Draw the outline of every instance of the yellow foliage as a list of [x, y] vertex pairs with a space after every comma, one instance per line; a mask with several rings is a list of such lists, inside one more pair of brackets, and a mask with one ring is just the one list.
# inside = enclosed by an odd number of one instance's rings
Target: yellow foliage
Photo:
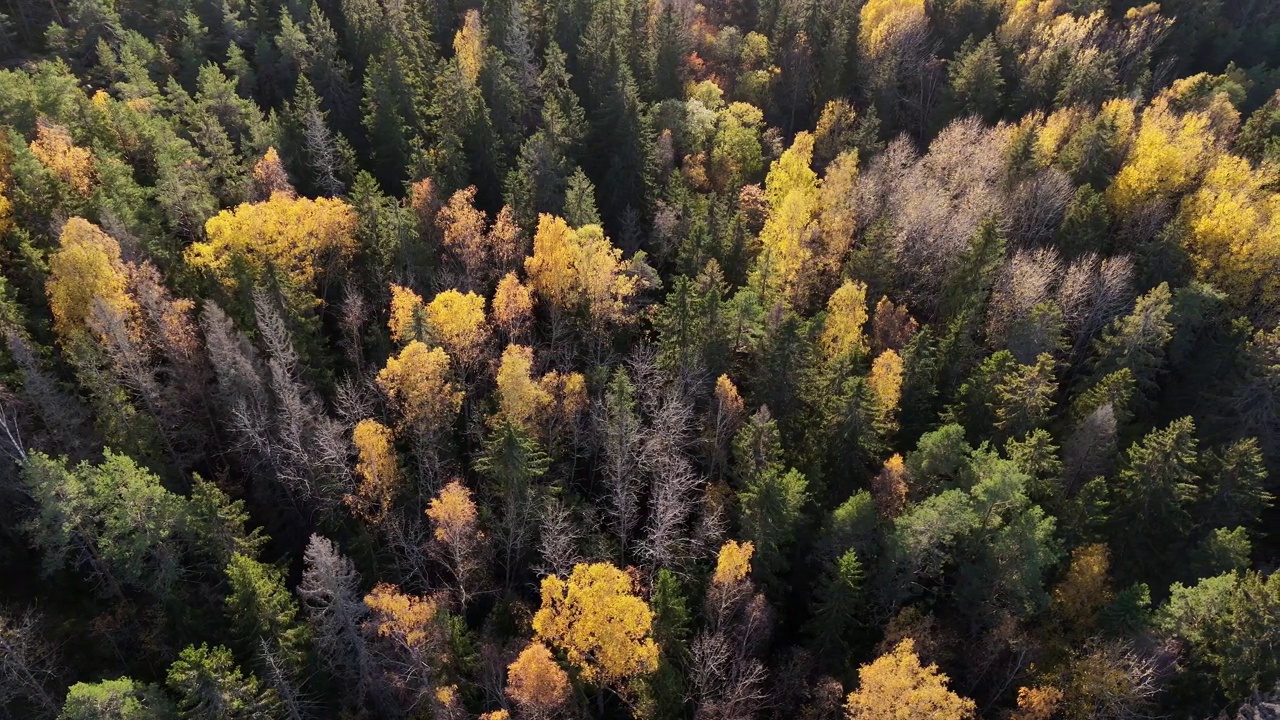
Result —
[[802, 131], [796, 137], [792, 145], [778, 160], [774, 161], [767, 176], [765, 189], [769, 212], [760, 234], [761, 254], [757, 264], [757, 272], [767, 291], [780, 294], [783, 300], [794, 303], [802, 300], [807, 290], [805, 280], [809, 273], [817, 231], [815, 221], [819, 207], [818, 177], [810, 167], [814, 140], [811, 134]]
[[1119, 213], [1139, 212], [1146, 202], [1186, 192], [1190, 189], [1218, 151], [1218, 141], [1211, 132], [1211, 118], [1207, 112], [1194, 110], [1181, 114], [1170, 108], [1167, 97], [1160, 95], [1143, 112], [1139, 127], [1125, 163], [1106, 191], [1106, 197], [1111, 207]]
[[81, 217], [73, 217], [66, 222], [59, 238], [59, 249], [49, 258], [49, 275], [46, 281], [46, 290], [54, 320], [54, 329], [64, 341], [84, 331], [97, 297], [110, 308], [127, 317], [137, 311], [136, 302], [126, 293], [127, 277], [118, 242], [93, 224]]
[[498, 710], [485, 713], [480, 716], [480, 720], [511, 720], [509, 712], [505, 710]]
[[474, 185], [453, 193], [446, 205], [439, 210], [436, 221], [442, 232], [444, 247], [460, 260], [470, 276], [476, 276], [486, 263], [485, 214], [473, 206], [477, 190]]
[[1059, 689], [1053, 686], [1043, 686], [1039, 687], [1023, 687], [1019, 688], [1017, 699], [1018, 707], [1011, 716], [1010, 720], [1053, 720], [1064, 698], [1064, 693]]
[[533, 255], [525, 259], [525, 267], [531, 287], [553, 307], [562, 311], [568, 311], [574, 298], [576, 280], [573, 265], [574, 256], [573, 241], [573, 231], [563, 219], [547, 214], [541, 214], [533, 240]]
[[901, 357], [893, 349], [887, 349], [873, 360], [868, 382], [877, 402], [877, 406], [883, 420], [889, 419], [896, 413], [900, 399], [903, 376], [903, 366]]
[[902, 28], [925, 20], [925, 0], [868, 0], [862, 7], [860, 12], [859, 45], [870, 57], [877, 58], [890, 48], [892, 38]]
[[532, 377], [533, 351], [530, 347], [512, 344], [504, 350], [497, 376], [498, 415], [515, 425], [531, 430], [543, 412], [552, 402], [551, 395]]
[[548, 648], [542, 642], [532, 641], [508, 667], [507, 695], [524, 712], [536, 715], [549, 714], [564, 705], [569, 697], [569, 678], [567, 673], [557, 664]]
[[296, 197], [296, 193], [288, 178], [287, 173], [274, 147], [269, 147], [263, 157], [256, 162], [253, 171], [254, 196], [263, 199], [269, 198], [276, 193], [282, 193], [291, 198]]
[[509, 272], [498, 282], [493, 301], [493, 316], [496, 323], [509, 334], [516, 335], [522, 332], [532, 319], [533, 309], [533, 296], [528, 287], [521, 283], [515, 274]]
[[412, 341], [396, 356], [388, 359], [386, 367], [377, 375], [377, 383], [389, 397], [400, 413], [403, 425], [425, 435], [441, 431], [450, 425], [460, 408], [464, 393], [455, 389], [449, 378], [450, 357], [440, 348], [430, 349], [421, 341]]
[[846, 280], [832, 295], [827, 304], [827, 315], [818, 341], [825, 357], [828, 361], [853, 355], [860, 356], [867, 352], [868, 348], [863, 329], [868, 319], [866, 304], [866, 286], [862, 282]]
[[438, 637], [437, 629], [434, 625], [438, 611], [437, 603], [430, 599], [401, 593], [396, 585], [380, 582], [364, 599], [365, 605], [371, 610], [373, 626], [379, 636], [393, 639], [406, 648], [421, 649], [434, 643]]
[[997, 32], [1000, 38], [1007, 43], [1027, 40], [1037, 27], [1047, 24], [1067, 7], [1065, 0], [1009, 0], [1006, 4], [1004, 21]]
[[325, 265], [350, 259], [356, 249], [354, 234], [357, 221], [354, 210], [342, 200], [294, 198], [284, 193], [276, 193], [266, 202], [241, 204], [233, 210], [224, 210], [206, 222], [205, 229], [209, 241], [195, 243], [187, 249], [186, 259], [193, 267], [210, 269], [228, 288], [236, 285], [240, 268], [261, 274], [270, 267], [279, 271], [297, 287], [310, 288]]
[[476, 534], [477, 507], [471, 498], [471, 491], [455, 480], [445, 485], [437, 496], [429, 502], [426, 514], [432, 522], [434, 538], [452, 546], [461, 545]]
[[735, 417], [740, 417], [745, 409], [745, 405], [736, 386], [726, 374], [722, 374], [717, 379], [714, 391], [718, 412], [722, 414], [729, 414]]
[[627, 321], [626, 304], [641, 289], [637, 278], [630, 274], [622, 260], [621, 251], [613, 246], [599, 226], [591, 225], [573, 231], [563, 219], [543, 214], [534, 237], [534, 254], [525, 260], [525, 267], [531, 287], [558, 312], [571, 312], [581, 307], [585, 309], [593, 325], [598, 328], [607, 323], [621, 323]]
[[935, 665], [922, 666], [914, 651], [914, 640], [907, 638], [898, 644], [893, 651], [859, 668], [859, 689], [848, 696], [846, 710], [849, 720], [966, 720], [975, 716], [975, 703], [952, 692], [947, 687], [948, 677], [938, 671]]
[[735, 585], [747, 577], [750, 571], [750, 563], [754, 550], [754, 545], [750, 542], [739, 543], [730, 539], [723, 545], [718, 554], [716, 568], [711, 581], [715, 586], [726, 587]]
[[464, 82], [473, 87], [477, 84], [484, 62], [485, 36], [478, 10], [472, 9], [466, 12], [463, 27], [454, 35], [453, 47]]
[[1086, 634], [1093, 628], [1099, 611], [1111, 601], [1112, 595], [1109, 585], [1109, 550], [1104, 544], [1090, 544], [1075, 548], [1067, 573], [1054, 589], [1053, 593], [1051, 617], [1058, 618], [1074, 631]]
[[885, 518], [894, 519], [900, 515], [906, 504], [908, 492], [907, 478], [902, 455], [894, 453], [885, 463], [881, 471], [871, 481], [871, 491], [879, 511]]
[[541, 589], [541, 605], [532, 622], [536, 637], [563, 651], [569, 662], [579, 669], [584, 680], [596, 685], [614, 685], [633, 677], [654, 672], [658, 663], [658, 646], [650, 635], [654, 615], [647, 603], [636, 594], [632, 576], [607, 563], [577, 564], [567, 580], [554, 576], [544, 578]]
[[571, 421], [587, 408], [588, 401], [585, 378], [580, 372], [562, 373], [551, 371], [543, 376], [539, 381], [539, 385], [552, 400], [552, 416], [563, 422]]
[[357, 462], [355, 470], [359, 483], [356, 496], [348, 495], [344, 501], [367, 521], [375, 525], [382, 524], [403, 484], [394, 449], [391, 430], [375, 420], [364, 419], [359, 421], [353, 431], [353, 442], [357, 450]]
[[1200, 188], [1186, 199], [1182, 208], [1188, 227], [1187, 244], [1197, 270], [1202, 277], [1228, 293], [1237, 307], [1244, 308], [1257, 301], [1265, 307], [1274, 307], [1280, 298], [1280, 196], [1266, 188], [1268, 180], [1262, 172], [1255, 171], [1246, 160], [1230, 155], [1222, 155], [1207, 173]]
[[94, 162], [92, 153], [87, 149], [75, 146], [68, 130], [64, 127], [41, 118], [38, 122], [36, 138], [29, 147], [34, 156], [55, 176], [81, 195], [89, 195], [94, 175]]
[[467, 366], [477, 361], [488, 338], [488, 329], [485, 316], [485, 298], [472, 292], [463, 294], [455, 289], [440, 292], [427, 306], [426, 310], [432, 338], [463, 365]]
[[838, 274], [853, 243], [857, 221], [856, 206], [857, 200], [858, 156], [856, 151], [847, 151], [837, 156], [828, 166], [821, 182], [818, 219], [822, 242], [818, 267], [827, 278]]
[[1069, 140], [1084, 119], [1084, 110], [1077, 106], [1057, 109], [1044, 120], [1036, 135], [1035, 152], [1037, 163], [1044, 168], [1056, 162], [1062, 148]]
[[424, 340], [426, 335], [426, 309], [422, 298], [410, 289], [392, 283], [390, 287], [391, 293], [390, 318], [388, 324], [392, 340], [397, 343], [403, 343], [413, 340]]

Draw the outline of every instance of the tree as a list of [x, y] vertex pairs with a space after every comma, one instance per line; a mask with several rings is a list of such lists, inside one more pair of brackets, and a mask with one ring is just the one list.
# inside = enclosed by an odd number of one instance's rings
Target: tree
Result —
[[236, 634], [250, 647], [256, 650], [262, 641], [277, 649], [279, 659], [296, 669], [300, 669], [305, 660], [309, 638], [306, 626], [300, 623], [298, 604], [285, 587], [285, 574], [278, 569], [236, 552], [225, 570], [231, 588], [226, 600], [227, 614]]
[[357, 451], [357, 462], [355, 470], [359, 483], [355, 494], [346, 496], [344, 500], [359, 516], [377, 528], [384, 523], [406, 485], [398, 464], [391, 430], [374, 419], [362, 419], [356, 425], [351, 436]]
[[1154, 430], [1128, 449], [1126, 466], [1120, 471], [1114, 494], [1112, 519], [1115, 545], [1132, 579], [1149, 575], [1134, 572], [1144, 567], [1166, 573], [1171, 567], [1175, 551], [1185, 540], [1192, 524], [1190, 512], [1200, 494], [1199, 481], [1196, 471], [1198, 456], [1195, 426], [1191, 418], [1186, 417]]
[[839, 659], [848, 656], [851, 632], [862, 622], [859, 617], [862, 604], [862, 592], [863, 570], [855, 550], [849, 549], [830, 566], [826, 568], [816, 590], [812, 616], [807, 627], [813, 646], [820, 657], [829, 658], [828, 666], [837, 669], [841, 668]]
[[547, 472], [549, 459], [529, 433], [505, 419], [496, 428], [485, 444], [483, 453], [476, 461], [475, 468], [495, 485], [500, 500], [496, 534], [503, 550], [503, 563], [508, 587], [522, 565], [521, 561], [528, 550], [536, 533], [538, 506], [543, 494], [535, 482]]
[[909, 638], [899, 643], [890, 653], [859, 669], [859, 689], [848, 696], [846, 710], [849, 720], [869, 720], [892, 717], [904, 720], [964, 720], [975, 716], [975, 703], [952, 692], [947, 688], [948, 676], [938, 672], [935, 665], [922, 666], [914, 651], [914, 641]]
[[894, 423], [901, 397], [901, 391], [903, 380], [903, 365], [901, 357], [891, 348], [883, 352], [873, 361], [868, 383], [875, 398], [879, 419], [882, 424], [890, 427]]
[[32, 141], [29, 147], [32, 154], [56, 177], [78, 194], [85, 197], [89, 195], [95, 174], [94, 154], [88, 149], [76, 146], [67, 128], [51, 122], [44, 118], [38, 120], [36, 139]]
[[241, 204], [232, 210], [224, 210], [204, 223], [207, 241], [194, 243], [186, 251], [187, 262], [194, 268], [208, 270], [228, 289], [235, 290], [248, 280], [259, 280], [274, 272], [296, 292], [313, 292], [316, 281], [323, 273], [348, 261], [357, 249], [355, 239], [357, 219], [354, 209], [342, 200], [295, 198], [283, 193], [276, 193], [266, 202]]
[[394, 585], [379, 582], [363, 600], [370, 616], [365, 631], [374, 637], [386, 683], [398, 692], [397, 703], [403, 712], [438, 698], [444, 687], [436, 687], [434, 676], [446, 647], [446, 633], [444, 612], [435, 598], [413, 596], [402, 592]]
[[23, 526], [34, 544], [44, 552], [44, 572], [52, 573], [68, 565], [88, 567], [91, 576], [110, 596], [123, 597], [124, 587], [138, 588], [164, 598], [183, 570], [180, 542], [185, 506], [182, 498], [163, 488], [158, 477], [137, 465], [131, 458], [104, 450], [104, 463], [96, 466], [85, 462], [69, 470], [64, 459], [54, 460], [41, 453], [31, 453], [23, 467], [23, 478], [36, 503], [37, 514]]
[[767, 584], [780, 580], [789, 565], [788, 554], [796, 535], [804, 506], [808, 499], [808, 483], [804, 474], [795, 469], [786, 470], [782, 463], [776, 424], [763, 409], [740, 431], [735, 439], [735, 457], [744, 488], [738, 494], [743, 535], [753, 543], [756, 552], [754, 566], [757, 575]]
[[429, 325], [431, 339], [438, 344], [463, 367], [472, 367], [480, 359], [489, 336], [489, 331], [485, 315], [485, 298], [470, 292], [464, 294], [451, 289], [439, 293], [426, 307], [426, 315]]
[[56, 678], [58, 670], [53, 649], [40, 635], [40, 619], [38, 615], [30, 611], [16, 617], [5, 614], [0, 615], [0, 700], [7, 706], [17, 706], [25, 701], [34, 712], [51, 715], [56, 708], [56, 699], [47, 686]]
[[1280, 678], [1280, 658], [1271, 650], [1280, 640], [1277, 636], [1280, 620], [1280, 574], [1273, 573], [1265, 577], [1259, 572], [1247, 571], [1205, 579], [1190, 588], [1176, 582], [1170, 589], [1171, 595], [1166, 605], [1160, 609], [1157, 622], [1165, 630], [1187, 641], [1191, 656], [1213, 679], [1215, 685], [1233, 702], [1242, 702], [1259, 688], [1273, 686]]
[[763, 291], [794, 306], [803, 307], [808, 301], [811, 288], [805, 284], [805, 272], [812, 258], [817, 215], [819, 207], [819, 179], [810, 167], [814, 141], [811, 133], [801, 132], [796, 137], [791, 147], [771, 165], [765, 187], [769, 210], [764, 226], [760, 233], [761, 253], [756, 264], [756, 271]]
[[828, 362], [847, 359], [859, 360], [868, 350], [867, 340], [863, 330], [868, 318], [866, 307], [866, 286], [861, 282], [845, 281], [832, 295], [827, 304], [827, 313], [819, 340], [819, 344]]
[[425, 512], [431, 523], [437, 552], [449, 567], [454, 579], [454, 586], [458, 595], [459, 607], [465, 611], [468, 602], [476, 591], [476, 584], [488, 564], [485, 554], [486, 536], [478, 527], [476, 506], [471, 497], [471, 491], [455, 480], [446, 484], [430, 502]]
[[259, 689], [258, 679], [251, 675], [245, 676], [235, 664], [229, 649], [219, 646], [211, 648], [205, 643], [199, 647], [187, 646], [168, 670], [166, 682], [171, 691], [179, 697], [178, 704], [183, 717], [201, 720], [268, 720], [274, 716], [273, 710], [277, 702], [273, 691]]
[[1051, 610], [1053, 616], [1078, 638], [1091, 634], [1097, 624], [1100, 611], [1114, 599], [1109, 580], [1110, 554], [1106, 545], [1096, 543], [1081, 546], [1073, 550], [1070, 563], [1066, 573], [1054, 589]]
[[94, 683], [79, 682], [70, 686], [57, 720], [101, 720], [108, 717], [114, 720], [167, 720], [176, 716], [175, 708], [159, 687], [137, 682], [126, 676], [113, 680], [105, 680]]
[[515, 273], [508, 272], [498, 283], [492, 303], [492, 317], [495, 322], [506, 334], [509, 340], [514, 342], [523, 340], [533, 319], [534, 299], [529, 287], [521, 283]]
[[559, 666], [546, 646], [542, 642], [532, 641], [508, 667], [506, 694], [519, 708], [523, 717], [542, 718], [552, 716], [568, 702], [570, 692], [569, 677]]
[[433, 464], [436, 452], [429, 444], [452, 425], [462, 403], [464, 392], [455, 390], [449, 374], [451, 357], [442, 349], [430, 349], [421, 341], [412, 341], [396, 356], [389, 358], [386, 366], [378, 373], [377, 384], [388, 395], [400, 418], [399, 430], [409, 434], [418, 445], [421, 460], [429, 466]]
[[378, 692], [374, 663], [362, 631], [362, 625], [368, 616], [369, 610], [358, 593], [359, 576], [351, 560], [341, 554], [333, 542], [313, 534], [304, 553], [304, 571], [297, 590], [308, 618], [321, 665], [352, 685], [360, 698], [365, 699]]
[[1116, 320], [1097, 342], [1098, 359], [1094, 374], [1097, 379], [1120, 370], [1129, 370], [1139, 391], [1148, 397], [1154, 393], [1158, 376], [1163, 368], [1168, 345], [1174, 334], [1170, 316], [1172, 309], [1170, 290], [1167, 283], [1163, 283], [1138, 299], [1131, 313]]
[[59, 249], [49, 258], [49, 274], [46, 287], [55, 328], [64, 343], [72, 343], [86, 333], [90, 316], [97, 302], [121, 316], [131, 318], [138, 310], [136, 303], [127, 291], [127, 273], [117, 241], [83, 218], [73, 217], [66, 222], [59, 237]]
[[1001, 104], [1004, 81], [1001, 72], [999, 50], [993, 37], [989, 36], [975, 44], [971, 39], [962, 47], [949, 69], [951, 91], [957, 103], [965, 113], [979, 115], [989, 122], [995, 118]]
[[428, 338], [428, 330], [426, 306], [420, 296], [410, 289], [392, 283], [390, 287], [391, 294], [390, 317], [388, 323], [392, 341], [401, 344], [406, 344], [414, 340], [426, 342]]
[[566, 580], [553, 575], [543, 579], [541, 589], [542, 604], [532, 621], [535, 637], [564, 652], [569, 662], [577, 668], [586, 682], [596, 685], [613, 687], [633, 678], [649, 674], [657, 668], [658, 648], [651, 635], [653, 613], [645, 601], [636, 595], [634, 580], [626, 573], [607, 563], [577, 564]]

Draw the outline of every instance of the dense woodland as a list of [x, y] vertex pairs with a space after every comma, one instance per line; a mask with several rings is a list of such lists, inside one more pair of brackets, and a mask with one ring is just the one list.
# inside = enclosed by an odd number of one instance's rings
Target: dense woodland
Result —
[[1116, 720], [1280, 717], [1280, 330], [1280, 3], [1275, 0], [861, 0], [2, 0], [0, 21], [0, 717], [77, 720], [413, 718], [736, 720]]

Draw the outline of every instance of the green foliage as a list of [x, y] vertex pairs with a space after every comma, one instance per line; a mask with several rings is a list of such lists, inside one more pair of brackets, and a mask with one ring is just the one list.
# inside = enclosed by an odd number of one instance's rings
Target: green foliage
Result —
[[177, 717], [175, 710], [171, 702], [160, 689], [154, 686], [137, 682], [127, 677], [114, 680], [105, 680], [94, 683], [78, 682], [69, 688], [61, 710], [57, 720], [166, 720]]
[[182, 717], [194, 720], [268, 720], [273, 717], [277, 701], [273, 691], [260, 689], [258, 680], [252, 675], [245, 676], [236, 665], [229, 650], [223, 646], [210, 647], [204, 643], [200, 647], [190, 646], [184, 649], [168, 670], [166, 684], [177, 698]]
[[286, 587], [284, 573], [278, 569], [237, 553], [232, 556], [226, 570], [230, 588], [226, 601], [227, 617], [236, 633], [250, 652], [257, 652], [259, 643], [264, 642], [277, 648], [283, 660], [296, 668], [300, 668], [305, 659], [309, 637], [308, 629], [300, 623], [298, 603]]

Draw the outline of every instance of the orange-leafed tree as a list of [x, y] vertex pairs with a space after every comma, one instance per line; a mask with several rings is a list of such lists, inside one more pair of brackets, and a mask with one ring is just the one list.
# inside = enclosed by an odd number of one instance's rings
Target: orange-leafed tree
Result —
[[935, 665], [922, 666], [914, 650], [914, 640], [907, 638], [899, 643], [893, 650], [859, 669], [859, 688], [847, 697], [846, 712], [849, 720], [883, 720], [888, 717], [897, 720], [968, 720], [975, 717], [975, 703], [952, 692], [947, 686], [948, 677], [938, 671]]
[[608, 563], [577, 564], [567, 579], [551, 576], [544, 578], [541, 588], [541, 606], [531, 622], [537, 638], [561, 651], [586, 682], [599, 686], [619, 687], [629, 680], [653, 672], [658, 666], [658, 647], [651, 635], [654, 614], [647, 603], [639, 596], [632, 576]]
[[904, 458], [899, 454], [894, 454], [885, 463], [881, 471], [872, 480], [871, 491], [880, 514], [887, 519], [891, 520], [898, 517], [905, 507], [908, 494], [907, 474], [904, 465]]
[[568, 674], [558, 665], [549, 649], [541, 642], [535, 640], [528, 645], [508, 667], [507, 696], [515, 703], [523, 717], [534, 718], [547, 718], [559, 711], [569, 700], [570, 690]]
[[453, 586], [460, 606], [464, 610], [474, 593], [486, 567], [486, 556], [487, 538], [479, 528], [477, 508], [470, 491], [456, 479], [445, 485], [437, 495], [429, 502], [426, 514], [431, 523], [433, 535], [432, 551], [449, 568], [454, 580]]
[[274, 147], [269, 147], [263, 157], [258, 160], [253, 167], [250, 200], [256, 202], [268, 200], [277, 193], [281, 193], [287, 197], [294, 198], [296, 193], [277, 151]]

